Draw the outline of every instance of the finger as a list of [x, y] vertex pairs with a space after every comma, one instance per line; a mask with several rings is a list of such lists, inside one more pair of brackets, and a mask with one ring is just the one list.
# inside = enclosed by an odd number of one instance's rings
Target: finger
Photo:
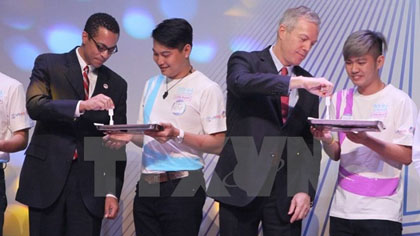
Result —
[[304, 219], [307, 213], [306, 208], [305, 210], [301, 210], [299, 213], [297, 220], [301, 220]]
[[102, 100], [102, 108], [101, 106], [102, 109], [100, 110], [106, 110], [110, 109], [109, 104], [108, 106], [109, 102], [109, 100], [110, 99], [106, 98]]
[[110, 140], [109, 140], [105, 142], [105, 146], [111, 148], [112, 148], [113, 142]]
[[292, 223], [297, 220], [298, 216], [298, 214], [296, 211], [292, 216], [290, 220], [290, 223]]
[[294, 199], [292, 199], [291, 204], [289, 208], [288, 214], [290, 215], [291, 214], [295, 211], [296, 205], [296, 203]]
[[109, 140], [103, 140], [102, 143], [102, 145], [108, 147], [108, 144]]
[[114, 217], [113, 212], [113, 208], [111, 208], [113, 207], [109, 208], [107, 216], [107, 219], [113, 219]]
[[110, 200], [109, 203], [107, 205], [105, 210], [106, 214], [106, 218], [111, 219], [112, 217], [115, 213], [113, 213], [116, 208], [116, 206], [114, 206], [114, 205]]
[[109, 208], [107, 207], [106, 206], [104, 214], [104, 218], [108, 219], [109, 217]]
[[112, 142], [109, 147], [111, 150], [116, 150], [117, 149], [117, 145], [116, 142]]
[[123, 142], [118, 141], [114, 144], [113, 149], [116, 150], [117, 150], [124, 146], [126, 144]]
[[108, 219], [114, 219], [116, 216], [116, 209], [112, 207], [109, 209]]
[[114, 109], [115, 108], [115, 104], [114, 104], [112, 99], [110, 99], [110, 105], [109, 103], [110, 109]]
[[297, 205], [297, 206], [294, 213], [292, 219], [290, 219], [294, 221], [303, 219], [305, 211], [305, 207], [302, 205]]
[[104, 107], [108, 110], [109, 109], [113, 109], [113, 104], [112, 99], [108, 98], [106, 98], [105, 101], [105, 106], [107, 107]]

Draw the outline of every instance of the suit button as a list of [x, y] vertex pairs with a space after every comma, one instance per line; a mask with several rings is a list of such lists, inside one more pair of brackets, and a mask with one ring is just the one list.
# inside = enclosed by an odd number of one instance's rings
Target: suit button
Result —
[[295, 154], [298, 156], [301, 154], [298, 152]]

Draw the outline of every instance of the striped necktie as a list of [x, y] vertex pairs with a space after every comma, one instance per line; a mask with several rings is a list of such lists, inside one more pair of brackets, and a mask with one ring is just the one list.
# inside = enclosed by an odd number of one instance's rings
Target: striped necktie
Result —
[[[289, 107], [289, 97], [287, 96], [281, 96], [281, 112], [283, 124], [285, 124], [287, 119]], [[285, 76], [289, 74], [288, 73], [287, 67], [283, 67], [280, 71], [280, 75], [281, 75]]]
[[85, 98], [85, 100], [88, 100], [89, 98], [89, 80], [88, 76], [89, 72], [89, 68], [88, 65], [86, 65], [83, 70], [83, 83]]

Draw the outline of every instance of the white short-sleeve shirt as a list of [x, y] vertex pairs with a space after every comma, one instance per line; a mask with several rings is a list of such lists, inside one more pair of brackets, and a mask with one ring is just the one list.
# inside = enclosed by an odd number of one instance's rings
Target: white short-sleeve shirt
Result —
[[[367, 219], [388, 220], [398, 222], [402, 222], [402, 211], [403, 189], [401, 182], [401, 176], [402, 164], [384, 158], [364, 145], [354, 143], [345, 137], [341, 145], [340, 168], [338, 182], [331, 208], [330, 215], [339, 218], [360, 220]], [[415, 104], [407, 94], [391, 85], [387, 85], [384, 89], [374, 94], [365, 96], [357, 92], [355, 87], [353, 94], [352, 119], [373, 119], [383, 121], [386, 130], [379, 132], [368, 132], [372, 136], [383, 141], [406, 146], [412, 146], [415, 120], [417, 109]], [[347, 102], [343, 97], [340, 108], [343, 112]], [[336, 93], [332, 100], [336, 109], [337, 107]]]
[[[0, 72], [0, 140], [6, 140], [12, 136], [13, 132], [33, 127], [33, 122], [29, 117], [26, 110], [25, 93], [24, 89], [22, 84], [16, 80], [11, 78], [4, 74]], [[0, 152], [0, 162], [9, 162], [9, 153]]]
[[[140, 106], [140, 111], [138, 123], [157, 123], [161, 122], [170, 123], [176, 127], [188, 132], [196, 134], [212, 134], [226, 131], [226, 125], [225, 102], [224, 96], [219, 85], [198, 71], [195, 71], [182, 79], [171, 80], [162, 75], [157, 76], [152, 78], [147, 81]], [[203, 167], [202, 153], [182, 143], [177, 143], [173, 139], [163, 144], [158, 142], [149, 136], [144, 136], [143, 144], [142, 169], [142, 173], [152, 173], [168, 171], [191, 170], [196, 170]], [[167, 97], [163, 99], [163, 94], [167, 91], [168, 93]]]

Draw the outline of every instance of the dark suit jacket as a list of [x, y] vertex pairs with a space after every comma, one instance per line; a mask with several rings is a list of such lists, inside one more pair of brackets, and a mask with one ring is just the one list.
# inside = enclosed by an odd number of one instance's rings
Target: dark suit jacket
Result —
[[[87, 111], [78, 118], [74, 118], [77, 102], [84, 99], [81, 70], [75, 50], [62, 54], [45, 54], [37, 56], [27, 92], [27, 109], [31, 118], [37, 121], [36, 126], [26, 153], [26, 157], [22, 168], [16, 200], [31, 207], [43, 209], [52, 205], [63, 190], [71, 166], [75, 168], [79, 181], [80, 190], [82, 194], [83, 201], [92, 214], [102, 218], [104, 213], [104, 202], [106, 193], [111, 193], [119, 197], [121, 192], [124, 176], [126, 155], [125, 150], [111, 151], [103, 146], [101, 140], [103, 133], [97, 131], [93, 123], [109, 123], [108, 111]], [[98, 70], [98, 77], [93, 96], [101, 93], [111, 98], [115, 105], [114, 114], [114, 123], [119, 124], [126, 124], [126, 110], [127, 84], [121, 77], [105, 66], [101, 66]], [[116, 165], [105, 167], [101, 166], [98, 161], [94, 162], [93, 159], [101, 159]], [[88, 141], [90, 145], [84, 145], [84, 137], [97, 137]], [[72, 160], [76, 147], [78, 152], [77, 162]], [[93, 155], [85, 157], [85, 149]]]
[[[222, 151], [208, 190], [208, 194], [220, 202], [236, 206], [245, 206], [258, 196], [269, 194], [273, 191], [278, 197], [279, 206], [286, 215], [290, 204], [291, 196], [294, 192], [287, 194], [287, 177], [294, 184], [300, 186], [292, 186], [300, 192], [306, 192], [313, 198], [316, 186], [310, 187], [308, 181], [299, 179], [302, 168], [287, 173], [287, 167], [294, 166], [287, 162], [287, 153], [284, 145], [284, 137], [301, 137], [312, 152], [315, 142], [309, 129], [307, 117], [318, 117], [318, 110], [319, 98], [303, 89], [298, 89], [299, 99], [295, 107], [291, 110], [286, 123], [282, 123], [280, 99], [280, 95], [286, 95], [288, 91], [290, 77], [279, 75], [271, 56], [268, 48], [262, 51], [248, 52], [234, 52], [228, 61], [227, 86], [227, 135], [228, 139]], [[313, 158], [311, 152], [307, 153], [288, 153], [297, 156], [304, 154], [306, 158], [312, 158], [315, 162], [307, 171], [318, 176], [319, 172], [320, 148], [316, 152], [317, 157]], [[293, 72], [297, 75], [312, 76], [299, 66], [295, 66]]]

